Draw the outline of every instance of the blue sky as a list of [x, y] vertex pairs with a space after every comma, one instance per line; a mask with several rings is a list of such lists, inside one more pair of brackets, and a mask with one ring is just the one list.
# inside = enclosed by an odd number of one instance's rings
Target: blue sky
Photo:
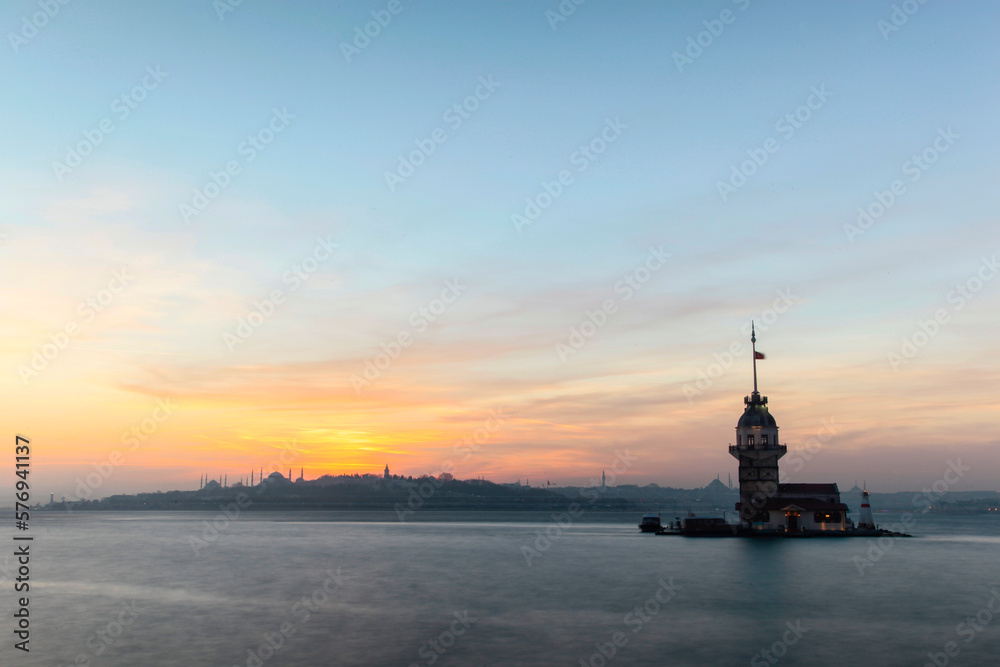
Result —
[[[850, 483], [860, 468], [880, 468], [886, 490], [931, 483], [951, 456], [977, 462], [966, 485], [996, 489], [995, 411], [987, 389], [999, 374], [993, 331], [999, 284], [986, 279], [970, 299], [948, 301], [950, 289], [973, 278], [999, 246], [991, 189], [997, 177], [995, 3], [923, 4], [891, 33], [884, 28], [899, 3], [582, 3], [565, 21], [549, 24], [558, 2], [408, 3], [349, 61], [342, 48], [389, 3], [245, 2], [220, 17], [210, 0], [168, 3], [69, 2], [25, 42], [12, 38], [39, 9], [37, 2], [8, 2], [0, 19], [4, 31], [1, 232], [10, 319], [4, 336], [10, 427], [59, 444], [46, 468], [54, 489], [67, 489], [163, 396], [182, 406], [101, 490], [139, 490], [158, 480], [190, 486], [204, 468], [234, 473], [267, 458], [267, 442], [302, 442], [301, 462], [321, 472], [366, 470], [386, 461], [409, 475], [439, 470], [454, 442], [500, 404], [517, 415], [457, 474], [509, 481], [524, 476], [578, 484], [613, 461], [615, 447], [631, 446], [644, 461], [630, 481], [693, 486], [736, 466], [724, 451], [750, 383], [746, 355], [694, 397], [684, 391], [785, 291], [796, 303], [761, 332], [762, 380], [790, 448], [808, 439], [828, 416], [846, 425], [807, 471], [810, 478]], [[370, 386], [356, 392], [350, 380], [455, 278], [469, 286]], [[133, 268], [134, 281], [35, 376], [21, 368], [123, 265]], [[234, 352], [223, 343], [258, 301], [278, 288], [288, 300]], [[580, 350], [563, 361], [555, 348], [609, 297], [620, 307]], [[232, 160], [240, 171], [203, 212], [185, 221], [179, 210]], [[565, 170], [573, 179], [533, 223], [518, 230], [510, 220]], [[645, 262], [652, 246], [672, 257], [627, 302], [614, 285]], [[281, 278], [311, 254], [319, 238], [333, 238], [339, 249], [295, 290]], [[114, 126], [78, 167], [60, 177], [52, 167], [107, 118]], [[844, 230], [897, 179], [905, 189], [869, 229], [853, 236]], [[447, 138], [392, 190], [384, 175], [436, 132]], [[725, 199], [718, 184], [771, 139], [773, 153]], [[940, 308], [948, 317], [918, 350], [894, 369], [891, 357]], [[293, 117], [251, 161], [241, 146], [270, 123], [276, 110]], [[148, 79], [149, 68], [166, 74], [123, 119], [114, 102]], [[582, 172], [578, 152], [610, 124], [620, 129]], [[811, 100], [814, 106], [793, 133], [776, 124]], [[904, 164], [927, 149], [936, 158], [915, 180]], [[448, 110], [477, 92], [482, 98], [458, 125]], [[675, 56], [701, 37], [702, 52], [678, 69]], [[66, 417], [53, 424], [54, 404]]]

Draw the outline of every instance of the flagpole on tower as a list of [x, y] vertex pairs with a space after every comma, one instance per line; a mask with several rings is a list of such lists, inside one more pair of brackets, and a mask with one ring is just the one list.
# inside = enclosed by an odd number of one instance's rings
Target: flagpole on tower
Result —
[[753, 393], [758, 394], [757, 377], [757, 372], [756, 365], [757, 355], [755, 347], [756, 338], [755, 337], [755, 330], [753, 320], [752, 323], [752, 334], [751, 339], [753, 351], [753, 372], [754, 386]]

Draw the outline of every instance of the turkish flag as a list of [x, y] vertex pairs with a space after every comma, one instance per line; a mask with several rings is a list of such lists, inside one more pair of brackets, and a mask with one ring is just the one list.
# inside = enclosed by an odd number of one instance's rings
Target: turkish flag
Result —
[[765, 357], [764, 353], [755, 350], [754, 354], [754, 358], [762, 360], [766, 358]]

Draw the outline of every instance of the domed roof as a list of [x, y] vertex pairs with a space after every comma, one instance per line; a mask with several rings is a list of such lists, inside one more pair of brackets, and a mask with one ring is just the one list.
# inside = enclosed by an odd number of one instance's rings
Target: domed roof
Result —
[[767, 398], [755, 393], [750, 397], [745, 400], [746, 404], [746, 408], [743, 414], [738, 421], [737, 428], [742, 427], [770, 427], [777, 428], [776, 422], [773, 416], [769, 412], [767, 405]]

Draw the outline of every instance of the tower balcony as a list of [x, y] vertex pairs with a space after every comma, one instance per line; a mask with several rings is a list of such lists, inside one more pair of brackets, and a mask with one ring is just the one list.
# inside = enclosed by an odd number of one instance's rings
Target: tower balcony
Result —
[[779, 452], [783, 454], [787, 453], [787, 445], [782, 445], [768, 444], [766, 445], [757, 443], [753, 445], [729, 445], [729, 452], [732, 454], [747, 452]]

